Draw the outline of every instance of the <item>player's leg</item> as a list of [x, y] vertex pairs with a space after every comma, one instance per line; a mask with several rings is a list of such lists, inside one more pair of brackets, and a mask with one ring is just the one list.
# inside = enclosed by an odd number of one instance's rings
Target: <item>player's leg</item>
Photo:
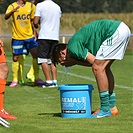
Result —
[[4, 94], [5, 90], [6, 80], [8, 75], [9, 69], [8, 71], [8, 66], [7, 66], [5, 54], [3, 48], [0, 48], [0, 117], [4, 119], [12, 119], [13, 120], [18, 118], [10, 114], [6, 111], [5, 112], [4, 105]]
[[108, 78], [106, 74], [106, 68], [107, 66], [110, 62], [110, 60], [98, 60], [96, 58], [93, 64], [92, 69], [96, 79], [99, 92], [100, 102], [100, 110], [97, 114], [93, 115], [92, 114], [92, 118], [96, 118], [107, 117], [112, 115], [110, 110], [109, 101], [109, 91], [108, 89], [109, 85]]
[[14, 87], [18, 85], [18, 75], [19, 65], [19, 61], [15, 62], [13, 60], [12, 65], [12, 79], [13, 77], [12, 82], [9, 86], [11, 87]]
[[3, 102], [4, 104], [4, 96], [6, 81], [8, 73], [8, 68], [6, 63], [1, 63], [0, 61], [0, 109], [1, 111], [4, 107]]
[[26, 58], [26, 54], [25, 56], [24, 54], [20, 56], [19, 59], [19, 64], [18, 77], [18, 81], [21, 85], [22, 84], [24, 83], [23, 76], [24, 62]]
[[38, 53], [38, 63], [41, 65], [42, 69], [45, 79], [46, 82], [45, 83], [42, 87], [44, 88], [47, 87], [54, 87], [54, 84], [50, 74], [51, 72], [50, 65], [48, 65], [52, 63], [48, 61], [51, 61], [49, 60], [50, 58], [50, 53], [51, 45], [53, 45], [49, 43], [52, 42], [48, 40], [44, 40], [40, 39], [39, 41], [38, 39], [38, 49], [37, 47]]
[[12, 70], [12, 74], [13, 78], [11, 85], [10, 83], [10, 87], [14, 87], [18, 85], [18, 77], [19, 63], [19, 56], [23, 54], [23, 44], [24, 42], [20, 40], [18, 40], [12, 39], [12, 43], [13, 55]]
[[57, 79], [57, 70], [56, 66], [52, 63], [51, 62], [50, 66], [52, 78], [53, 82], [56, 87], [58, 86]]
[[111, 64], [115, 61], [113, 60], [107, 65], [106, 69], [106, 73], [108, 78], [109, 86], [109, 104], [112, 115], [117, 115], [118, 114], [118, 110], [116, 106], [116, 96], [114, 88], [115, 87], [114, 84], [114, 77], [112, 72], [110, 68]]
[[4, 119], [9, 119], [13, 120], [17, 119], [17, 117], [10, 114], [4, 109], [4, 94], [5, 90], [6, 80], [8, 72], [8, 67], [6, 63], [0, 63], [0, 117]]
[[35, 80], [35, 78], [33, 66], [32, 64], [26, 76], [26, 78], [30, 80], [32, 82], [36, 81]]
[[33, 59], [32, 58], [32, 63], [34, 71], [35, 79], [34, 84], [36, 85], [40, 85], [44, 84], [44, 81], [39, 78], [39, 66], [37, 62], [37, 48], [38, 44], [37, 43], [34, 39], [35, 38], [31, 38], [30, 40], [29, 38], [29, 43], [27, 44], [27, 48], [31, 54]]
[[[19, 82], [22, 83], [24, 82], [23, 78], [22, 73], [24, 66], [24, 61], [26, 58], [26, 57], [29, 53], [29, 51], [25, 48], [27, 47], [23, 46], [23, 54], [19, 60], [19, 75], [18, 73]], [[26, 76], [26, 78], [33, 82], [34, 82], [35, 78], [34, 77], [34, 70], [32, 64], [30, 68], [30, 69]], [[19, 76], [20, 74], [20, 78]]]
[[58, 41], [53, 40], [55, 41], [53, 41], [52, 39], [50, 46], [51, 44], [51, 47], [49, 55], [48, 64], [50, 64], [50, 67], [52, 79], [54, 86], [57, 87], [58, 86], [57, 77], [57, 68], [52, 62], [50, 58], [51, 57], [49, 56], [53, 54], [53, 50], [58, 43]]
[[36, 81], [39, 77], [39, 65], [37, 63], [37, 58], [33, 58], [32, 61], [33, 68], [35, 79]]
[[[109, 84], [109, 104], [112, 115], [117, 115], [118, 114], [118, 110], [116, 106], [116, 98], [114, 88], [114, 77], [112, 72], [111, 71], [110, 67], [111, 65], [114, 61], [113, 59], [107, 66], [106, 69], [106, 73], [108, 78]], [[93, 115], [97, 114], [100, 110], [99, 109], [97, 110], [93, 113]]]

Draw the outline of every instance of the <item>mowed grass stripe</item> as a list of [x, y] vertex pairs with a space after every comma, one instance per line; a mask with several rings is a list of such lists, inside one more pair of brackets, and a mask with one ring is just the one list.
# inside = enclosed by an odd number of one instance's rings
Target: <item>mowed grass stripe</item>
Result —
[[[69, 76], [73, 76], [74, 77], [83, 79], [88, 80], [93, 82], [97, 82], [96, 81], [95, 79], [88, 76], [76, 75], [78, 74], [70, 73], [71, 72], [66, 73], [66, 72], [62, 70], [63, 71], [59, 70], [58, 69], [58, 73], [64, 74], [68, 74]], [[133, 88], [129, 86], [119, 85], [120, 84], [115, 84], [115, 87], [122, 89], [133, 90]], [[29, 68], [30, 64], [26, 64], [25, 62], [24, 66], [28, 66]], [[7, 61], [11, 63], [13, 61], [9, 60]]]

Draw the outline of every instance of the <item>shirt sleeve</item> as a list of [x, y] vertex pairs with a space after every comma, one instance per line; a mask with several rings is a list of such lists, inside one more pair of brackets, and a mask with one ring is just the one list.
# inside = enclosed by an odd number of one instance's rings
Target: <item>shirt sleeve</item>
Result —
[[36, 6], [36, 9], [34, 17], [35, 16], [39, 16], [40, 18], [41, 14], [41, 11], [40, 4], [39, 2]]
[[68, 51], [73, 57], [77, 59], [84, 60], [86, 59], [88, 53], [88, 49], [84, 47], [84, 46], [81, 41], [77, 42], [73, 43], [75, 44], [68, 45]]
[[14, 8], [14, 6], [12, 4], [8, 6], [5, 14], [7, 14], [13, 10]]
[[31, 10], [31, 19], [35, 18], [34, 17], [35, 12], [36, 8], [37, 7], [33, 4], [32, 3]]

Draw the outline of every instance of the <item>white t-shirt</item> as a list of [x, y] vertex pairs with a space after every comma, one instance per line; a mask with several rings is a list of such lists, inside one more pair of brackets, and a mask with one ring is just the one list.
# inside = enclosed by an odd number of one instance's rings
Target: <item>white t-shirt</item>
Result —
[[38, 3], [36, 6], [35, 16], [39, 16], [40, 18], [40, 29], [38, 39], [46, 39], [55, 40], [59, 40], [59, 32], [60, 24], [61, 10], [59, 6], [60, 5], [58, 5], [51, 0], [45, 0], [45, 1]]

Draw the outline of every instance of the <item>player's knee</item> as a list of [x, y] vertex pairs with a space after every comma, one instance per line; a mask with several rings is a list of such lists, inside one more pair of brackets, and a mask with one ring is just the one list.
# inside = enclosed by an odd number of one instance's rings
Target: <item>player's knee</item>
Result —
[[17, 62], [19, 60], [19, 56], [14, 56], [13, 59], [14, 62]]
[[7, 78], [9, 71], [7, 64], [3, 64], [1, 67], [0, 76], [1, 79], [7, 79]]
[[3, 72], [6, 78], [7, 78], [9, 71], [8, 66], [6, 65], [3, 70]]
[[94, 74], [95, 75], [96, 75], [104, 70], [104, 69], [101, 65], [93, 64], [92, 66], [92, 70]]

